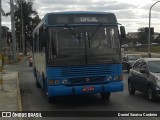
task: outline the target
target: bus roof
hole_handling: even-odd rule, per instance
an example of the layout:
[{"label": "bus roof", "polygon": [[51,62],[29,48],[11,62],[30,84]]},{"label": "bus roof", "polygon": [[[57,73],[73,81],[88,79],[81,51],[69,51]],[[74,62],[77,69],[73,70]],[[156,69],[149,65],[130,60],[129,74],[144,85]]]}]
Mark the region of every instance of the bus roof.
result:
[{"label": "bus roof", "polygon": [[[50,15],[110,15],[115,16],[115,14],[111,12],[105,12],[91,11],[67,11],[63,12],[56,12],[46,13],[42,20],[41,21],[38,25],[34,30],[33,33],[37,31],[44,23],[47,24],[48,22],[47,21]],[[117,20],[116,21],[117,23]]]},{"label": "bus roof", "polygon": [[92,11],[66,11],[64,12],[54,12],[48,13],[45,15],[54,14],[104,14],[102,15],[109,14],[115,14],[110,12],[106,12]]}]

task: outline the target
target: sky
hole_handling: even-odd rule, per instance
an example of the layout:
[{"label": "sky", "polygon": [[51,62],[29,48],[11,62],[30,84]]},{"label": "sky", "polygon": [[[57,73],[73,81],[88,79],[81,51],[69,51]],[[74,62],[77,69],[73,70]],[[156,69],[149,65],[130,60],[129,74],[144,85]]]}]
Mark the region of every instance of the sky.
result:
[{"label": "sky", "polygon": [[[148,27],[149,25],[149,11],[150,7],[158,0],[34,0],[34,10],[36,10],[41,19],[44,15],[49,12],[69,11],[100,11],[111,12],[115,13],[116,16],[119,24],[120,22],[126,28],[126,32],[137,32],[138,28],[144,27]],[[154,27],[154,31],[160,33],[160,2],[159,2],[152,8],[151,13],[151,27]],[[2,8],[5,12],[9,12],[10,8],[9,4],[9,0],[2,0]],[[12,18],[8,17],[2,17],[2,25],[7,26],[11,29],[10,20]]]}]

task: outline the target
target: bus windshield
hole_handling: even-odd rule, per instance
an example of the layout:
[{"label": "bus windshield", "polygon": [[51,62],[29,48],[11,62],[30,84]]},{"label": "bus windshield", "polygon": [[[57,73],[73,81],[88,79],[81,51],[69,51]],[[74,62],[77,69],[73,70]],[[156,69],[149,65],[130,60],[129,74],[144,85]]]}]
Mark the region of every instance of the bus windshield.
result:
[{"label": "bus windshield", "polygon": [[118,36],[118,31],[116,27],[106,27],[102,26],[88,27],[69,27],[65,26],[67,27],[53,27],[49,28],[49,42],[48,46],[49,54],[49,60],[51,60],[55,62],[56,65],[56,60],[59,64],[63,64],[59,61],[65,61],[65,63],[70,65],[93,64],[98,64],[110,61],[110,62],[114,60],[114,61],[119,60],[119,58],[115,58],[115,56],[118,56],[119,43]]}]

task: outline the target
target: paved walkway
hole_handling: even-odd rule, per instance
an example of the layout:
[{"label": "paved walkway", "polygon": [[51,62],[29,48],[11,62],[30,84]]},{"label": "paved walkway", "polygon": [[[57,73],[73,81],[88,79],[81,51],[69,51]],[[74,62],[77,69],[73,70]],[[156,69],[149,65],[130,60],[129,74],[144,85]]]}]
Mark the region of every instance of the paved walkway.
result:
[{"label": "paved walkway", "polygon": [[[18,72],[15,71],[3,70],[3,75],[2,73],[3,81],[3,90],[1,89],[2,87],[2,85],[0,85],[0,111],[22,111],[21,99],[20,95],[20,91],[18,77]],[[4,120],[8,118],[1,118],[0,116],[0,120]],[[16,119],[18,118],[13,118]]]}]

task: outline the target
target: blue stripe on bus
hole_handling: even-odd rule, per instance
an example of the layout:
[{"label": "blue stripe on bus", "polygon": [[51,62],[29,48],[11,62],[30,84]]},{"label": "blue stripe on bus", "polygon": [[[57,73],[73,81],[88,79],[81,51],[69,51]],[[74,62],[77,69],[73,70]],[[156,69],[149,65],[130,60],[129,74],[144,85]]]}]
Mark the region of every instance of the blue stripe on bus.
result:
[{"label": "blue stripe on bus", "polygon": [[[123,91],[123,83],[122,81],[118,81],[116,82],[111,82],[107,84],[90,85],[78,86],[66,86],[62,85],[54,86],[48,86],[48,95],[49,97],[54,96],[60,96],[71,95],[86,94],[96,93],[105,92],[114,92]],[[94,87],[94,90],[90,92],[83,92],[83,88],[85,87]]]}]

